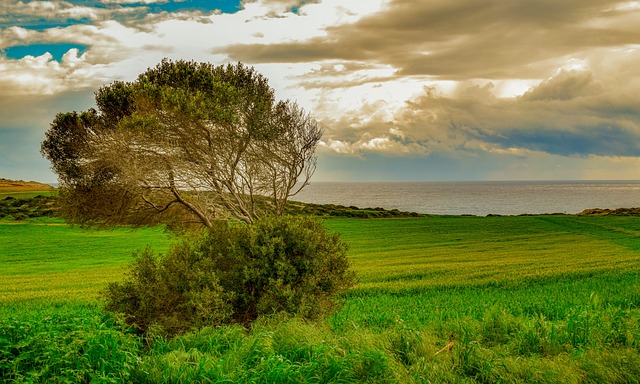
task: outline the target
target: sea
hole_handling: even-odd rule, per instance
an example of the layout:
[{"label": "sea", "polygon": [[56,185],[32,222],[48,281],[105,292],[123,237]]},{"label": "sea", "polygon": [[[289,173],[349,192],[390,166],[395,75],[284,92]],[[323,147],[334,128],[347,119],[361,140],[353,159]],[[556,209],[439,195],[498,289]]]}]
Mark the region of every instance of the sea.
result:
[{"label": "sea", "polygon": [[610,209],[640,207],[640,181],[475,181],[471,182],[313,182],[290,200],[321,204],[333,204],[363,208],[380,208],[440,215],[474,215],[478,216],[495,215],[548,214],[556,213],[575,214],[587,209],[595,208]]}]

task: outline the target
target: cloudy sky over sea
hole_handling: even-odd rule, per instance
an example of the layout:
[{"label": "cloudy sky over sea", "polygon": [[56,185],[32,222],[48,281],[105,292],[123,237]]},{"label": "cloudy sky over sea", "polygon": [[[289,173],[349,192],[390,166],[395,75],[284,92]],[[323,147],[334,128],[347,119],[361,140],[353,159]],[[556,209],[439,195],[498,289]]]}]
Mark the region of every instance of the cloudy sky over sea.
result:
[{"label": "cloudy sky over sea", "polygon": [[640,179],[640,1],[600,0],[347,0],[255,0],[233,1],[203,0],[74,0],[58,1],[0,0],[0,175],[4,177],[56,182],[47,162],[39,154],[40,141],[56,113],[85,110],[93,105],[93,91],[115,80],[129,81],[164,58],[206,61],[216,64],[239,61],[254,66],[269,79],[280,99],[294,99],[326,127],[318,150],[319,162],[314,181],[397,180]]}]

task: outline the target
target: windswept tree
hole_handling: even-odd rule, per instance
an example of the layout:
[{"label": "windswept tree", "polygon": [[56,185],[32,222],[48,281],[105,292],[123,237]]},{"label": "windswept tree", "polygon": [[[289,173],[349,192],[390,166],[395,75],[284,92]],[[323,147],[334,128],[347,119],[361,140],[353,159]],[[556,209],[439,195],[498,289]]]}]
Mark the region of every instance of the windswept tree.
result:
[{"label": "windswept tree", "polygon": [[59,178],[63,210],[71,221],[79,223],[112,225],[119,224],[143,225],[157,223],[182,224],[195,223],[210,227],[216,219],[234,217],[249,223],[266,214],[281,215],[289,198],[307,185],[316,165],[315,148],[323,132],[316,121],[293,101],[277,101],[265,77],[243,64],[216,66],[206,63],[163,60],[159,65],[141,74],[134,82],[115,82],[96,91],[96,108],[83,112],[59,113],[52,122],[41,147],[41,152],[51,163]]}]

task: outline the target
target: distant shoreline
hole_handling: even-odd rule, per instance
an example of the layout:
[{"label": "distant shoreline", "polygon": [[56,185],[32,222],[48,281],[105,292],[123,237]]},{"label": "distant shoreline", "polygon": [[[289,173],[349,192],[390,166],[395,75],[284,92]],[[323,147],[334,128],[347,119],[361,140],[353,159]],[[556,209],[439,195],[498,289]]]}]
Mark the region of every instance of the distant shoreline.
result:
[{"label": "distant shoreline", "polygon": [[[446,216],[470,216],[474,217],[495,216],[588,215],[640,216],[640,192],[640,180],[619,180],[615,181],[595,180],[562,181],[558,180],[546,181],[470,181],[422,182],[418,181],[398,182],[313,182],[290,200],[292,213],[306,212],[320,216],[376,218],[393,217]],[[53,185],[33,181],[13,180],[0,177],[0,197],[16,193],[23,197],[32,196],[39,192],[48,195],[56,191]]]}]

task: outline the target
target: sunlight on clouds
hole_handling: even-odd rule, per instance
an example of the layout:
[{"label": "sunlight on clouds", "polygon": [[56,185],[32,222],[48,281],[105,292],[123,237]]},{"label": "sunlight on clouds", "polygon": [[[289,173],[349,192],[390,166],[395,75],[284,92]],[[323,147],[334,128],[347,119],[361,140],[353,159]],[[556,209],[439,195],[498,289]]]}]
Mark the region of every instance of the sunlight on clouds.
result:
[{"label": "sunlight on clouds", "polygon": [[621,11],[634,10],[640,10],[640,1],[631,1],[616,5],[613,9]]},{"label": "sunlight on clouds", "polygon": [[94,8],[84,7],[80,6],[76,6],[71,8],[60,11],[59,14],[67,17],[73,19],[82,19],[84,18],[92,20],[98,20],[99,18],[98,11]]},{"label": "sunlight on clouds", "polygon": [[7,43],[14,41],[27,40],[30,35],[36,34],[36,31],[31,31],[21,27],[13,26],[15,27],[10,27],[3,31],[0,31],[0,35],[3,39],[3,45],[8,45]]},{"label": "sunlight on clouds", "polygon": [[362,148],[369,150],[377,150],[388,151],[393,147],[393,143],[386,137],[380,138],[373,138],[368,141],[361,144]]},{"label": "sunlight on clouds", "polygon": [[[532,157],[534,153],[548,153],[555,156],[590,156],[640,155],[640,125],[637,119],[640,115],[640,107],[629,99],[611,89],[592,71],[583,65],[561,68],[552,76],[532,87],[520,97],[498,98],[492,82],[467,81],[458,83],[451,92],[440,92],[437,85],[426,87],[421,96],[411,98],[401,108],[393,109],[393,117],[372,113],[364,108],[354,113],[349,120],[337,119],[326,122],[329,137],[340,141],[340,145],[327,145],[326,148],[343,154],[350,153],[357,155],[358,151],[374,151],[383,152],[394,150],[401,154],[408,149],[420,151],[424,148],[442,153],[481,153],[523,158]],[[384,139],[392,132],[401,132],[401,146],[391,146],[389,140],[373,140],[369,135]],[[354,116],[369,116],[360,120]]]},{"label": "sunlight on clouds", "polygon": [[536,151],[532,151],[525,148],[511,147],[504,148],[498,145],[474,139],[469,139],[464,143],[463,147],[468,150],[475,151],[484,152],[493,154],[515,156],[523,158],[534,153]]},{"label": "sunlight on clouds", "polygon": [[350,154],[354,153],[354,151],[351,144],[338,140],[330,139],[326,141],[322,140],[318,143],[320,148],[326,148],[331,151],[341,154]]},{"label": "sunlight on clouds", "polygon": [[63,55],[61,62],[55,61],[49,52],[37,57],[27,56],[19,60],[10,60],[0,59],[0,66],[2,73],[0,80],[0,97],[13,97],[21,95],[53,95],[58,93],[83,89],[90,87],[97,87],[103,80],[93,66],[85,63],[86,53],[78,57],[78,50],[74,48]]},{"label": "sunlight on clouds", "polygon": [[[461,175],[475,175],[466,168],[490,178],[557,177],[592,178],[637,178],[633,172],[640,164],[640,106],[636,95],[640,94],[640,2],[615,0],[587,1],[575,0],[535,2],[500,1],[484,3],[470,0],[409,2],[402,0],[243,0],[238,12],[193,11],[159,12],[169,0],[104,0],[100,3],[83,1],[4,1],[0,13],[0,49],[54,44],[83,46],[84,50],[70,49],[57,61],[43,52],[15,59],[0,55],[0,97],[51,95],[65,96],[68,92],[91,90],[115,80],[131,81],[148,67],[153,67],[163,58],[207,61],[217,65],[241,60],[267,77],[278,98],[295,100],[325,126],[325,135],[318,151],[323,156],[357,159],[378,155],[387,159],[452,159]],[[480,172],[482,166],[496,171]]]},{"label": "sunlight on clouds", "polygon": [[22,23],[37,25],[43,23],[49,23],[57,21],[79,20],[84,19],[97,20],[100,16],[108,12],[106,9],[80,5],[75,5],[68,1],[33,1],[27,2],[11,0],[4,0],[0,12],[0,23],[7,23],[13,20]]},{"label": "sunlight on clouds", "polygon": [[414,155],[418,154],[423,156],[429,154],[430,150],[426,147],[422,146],[417,143],[406,143],[390,137],[384,136],[382,137],[366,137],[362,140],[355,142],[349,142],[331,139],[320,141],[319,146],[321,152],[326,151],[341,154],[354,155],[358,157],[365,153],[372,153],[392,155],[393,156]]},{"label": "sunlight on clouds", "polygon": [[540,82],[536,79],[508,79],[506,80],[501,80],[493,81],[494,87],[494,95],[499,98],[513,98],[521,96],[532,88]]},{"label": "sunlight on clouds", "polygon": [[58,2],[50,1],[31,1],[27,3],[19,2],[18,1],[17,5],[26,7],[29,11],[34,13],[49,12],[59,9]]},{"label": "sunlight on clouds", "polygon": [[583,59],[575,58],[571,58],[567,60],[567,61],[557,73],[560,73],[564,71],[588,71],[589,69],[587,61]]}]

